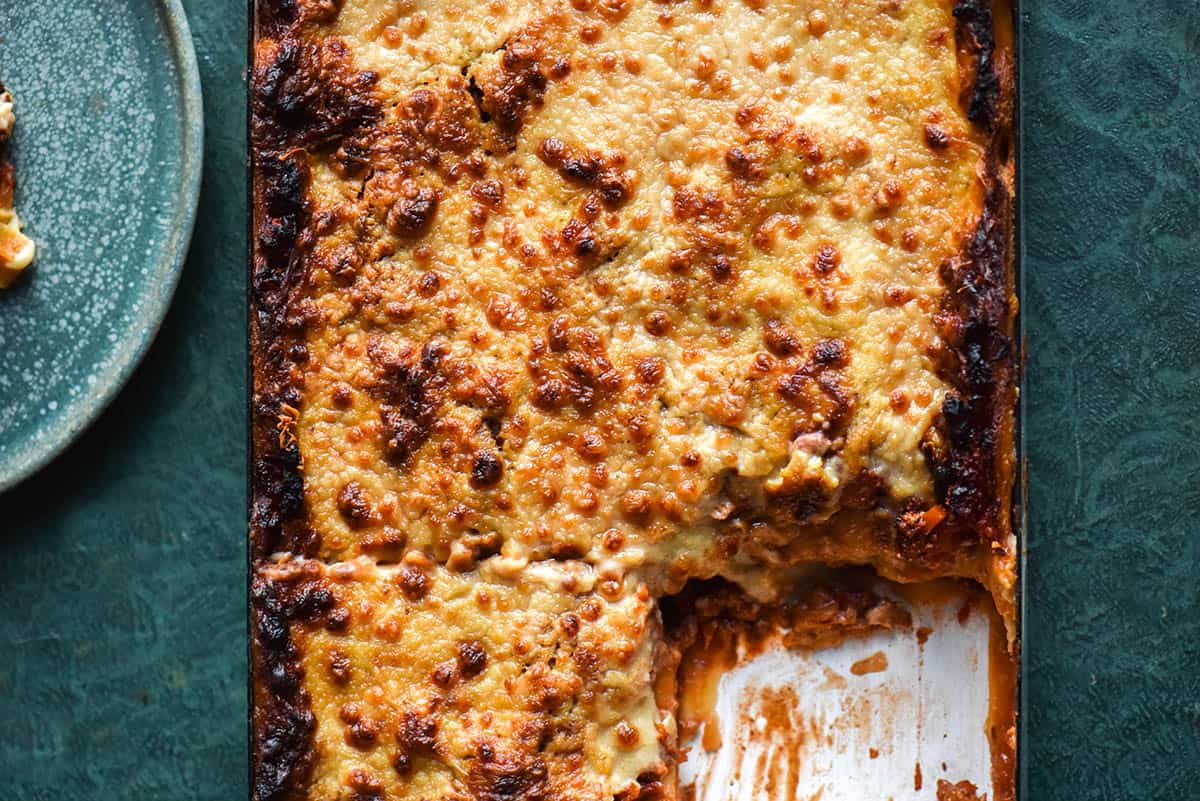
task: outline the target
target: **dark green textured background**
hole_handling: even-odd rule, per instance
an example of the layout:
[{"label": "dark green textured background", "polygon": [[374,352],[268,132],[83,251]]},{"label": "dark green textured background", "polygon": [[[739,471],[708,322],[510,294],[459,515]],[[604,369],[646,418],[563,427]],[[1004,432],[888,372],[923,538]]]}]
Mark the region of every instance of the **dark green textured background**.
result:
[{"label": "dark green textured background", "polygon": [[[1200,798],[1200,275],[1200,4],[1195,0],[1030,0],[1026,5],[1023,73],[1025,312],[1031,352],[1025,391],[1031,504],[1026,642],[1028,801]],[[201,68],[208,124],[203,196],[190,260],[161,335],[133,380],[97,425],[51,467],[0,501],[0,799],[240,799],[245,797],[244,450],[244,4],[239,0],[189,0],[187,6]]]}]

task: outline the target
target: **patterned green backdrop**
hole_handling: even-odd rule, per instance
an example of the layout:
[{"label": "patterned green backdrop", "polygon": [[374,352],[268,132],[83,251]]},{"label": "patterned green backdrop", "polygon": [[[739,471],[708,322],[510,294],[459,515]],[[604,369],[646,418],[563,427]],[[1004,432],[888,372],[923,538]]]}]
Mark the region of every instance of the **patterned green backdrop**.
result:
[{"label": "patterned green backdrop", "polygon": [[[1200,375],[1200,4],[1195,0],[1029,0],[1025,14],[1023,123],[1026,320],[1030,343],[1026,403],[1031,499],[1026,645],[1030,800],[1200,799]],[[99,424],[52,467],[0,500],[0,796],[5,799],[237,799],[245,797],[244,450],[244,4],[239,0],[186,1],[200,61],[208,122],[204,191],[192,254],[170,315],[146,362]]]}]

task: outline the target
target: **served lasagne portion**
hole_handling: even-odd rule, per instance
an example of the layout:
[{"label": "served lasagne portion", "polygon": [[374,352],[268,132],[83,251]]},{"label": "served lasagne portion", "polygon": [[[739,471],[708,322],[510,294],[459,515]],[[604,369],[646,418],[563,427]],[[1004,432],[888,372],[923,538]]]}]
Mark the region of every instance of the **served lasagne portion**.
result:
[{"label": "served lasagne portion", "polygon": [[8,153],[9,144],[16,121],[13,98],[0,83],[0,289],[9,287],[32,262],[35,252],[35,243],[22,233],[22,224],[13,207],[15,187],[15,170]]},{"label": "served lasagne portion", "polygon": [[696,599],[710,580],[756,604],[793,603],[814,565],[868,567],[893,582],[959,577],[987,587],[1012,633],[1016,550],[1011,525],[1014,353],[1011,254],[1011,38],[1006,11],[985,0],[516,0],[462,4],[445,0],[259,0],[251,97],[254,186],[252,559],[255,626],[255,792],[258,798],[582,799],[675,797],[674,637],[661,634],[661,599]]}]

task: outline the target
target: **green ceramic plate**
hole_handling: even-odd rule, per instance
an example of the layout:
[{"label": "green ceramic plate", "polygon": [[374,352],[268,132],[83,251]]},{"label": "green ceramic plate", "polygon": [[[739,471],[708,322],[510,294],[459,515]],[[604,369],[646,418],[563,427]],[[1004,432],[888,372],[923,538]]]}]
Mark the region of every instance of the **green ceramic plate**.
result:
[{"label": "green ceramic plate", "polygon": [[16,98],[17,123],[13,151],[18,177],[17,208],[39,250],[35,265],[14,287],[0,293],[0,490],[9,488],[51,460],[92,422],[119,391],[152,341],[173,294],[189,242],[199,193],[203,130],[199,77],[186,19],[177,0],[0,0],[0,79]]}]

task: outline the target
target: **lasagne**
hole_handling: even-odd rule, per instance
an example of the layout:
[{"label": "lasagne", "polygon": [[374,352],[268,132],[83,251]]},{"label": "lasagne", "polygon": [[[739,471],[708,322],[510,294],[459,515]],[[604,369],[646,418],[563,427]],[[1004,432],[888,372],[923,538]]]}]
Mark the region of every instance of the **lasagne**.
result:
[{"label": "lasagne", "polygon": [[[1016,358],[1012,264],[1012,40],[1009,9],[990,0],[259,0],[255,13],[251,95],[253,213],[251,542],[253,669],[252,793],[256,799],[676,799],[679,655],[719,610],[750,606],[803,617],[809,642],[902,623],[902,612],[815,566],[867,568],[896,583],[959,577],[985,587],[1013,636],[1016,548],[1010,519]],[[686,622],[665,631],[663,603]]]},{"label": "lasagne", "polygon": [[16,121],[12,96],[0,85],[0,289],[9,287],[32,262],[35,251],[35,244],[22,233],[22,224],[13,207],[15,187],[15,169],[9,157],[8,147]]}]

